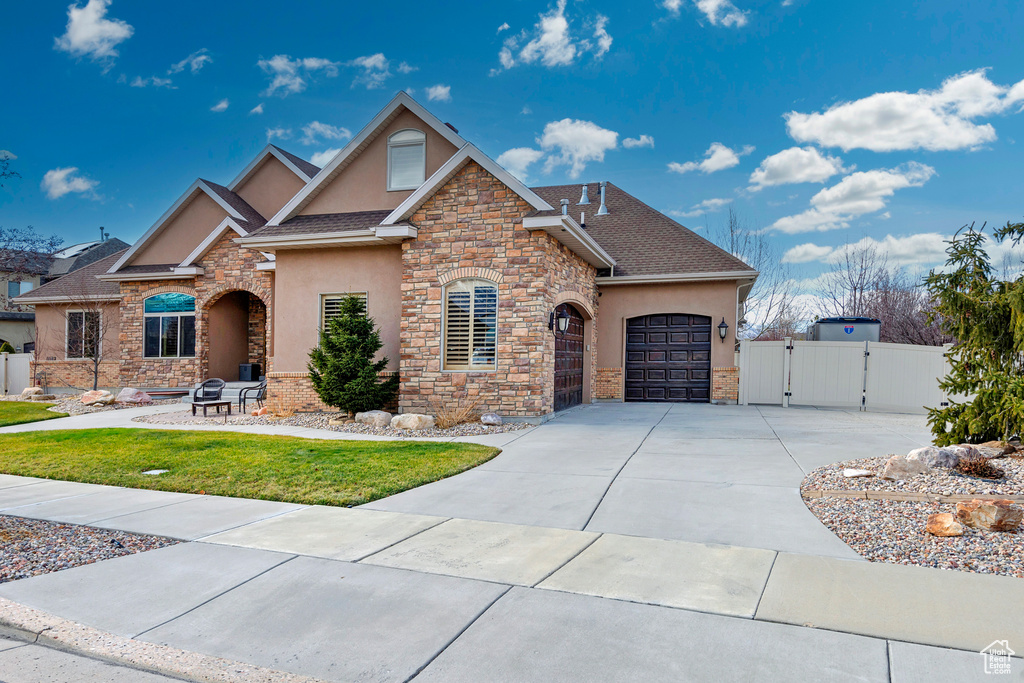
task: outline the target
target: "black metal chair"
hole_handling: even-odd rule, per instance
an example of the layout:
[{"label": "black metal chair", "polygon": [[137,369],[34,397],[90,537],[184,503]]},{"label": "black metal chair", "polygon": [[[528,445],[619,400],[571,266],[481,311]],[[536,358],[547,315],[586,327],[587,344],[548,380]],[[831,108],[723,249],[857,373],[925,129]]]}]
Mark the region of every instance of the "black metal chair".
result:
[{"label": "black metal chair", "polygon": [[255,401],[258,407],[262,408],[266,393],[267,383],[264,379],[258,386],[244,388],[240,391],[239,398],[239,409],[244,414],[246,402],[250,400]]},{"label": "black metal chair", "polygon": [[195,392],[194,400],[198,402],[205,401],[214,401],[221,400],[222,393],[226,385],[224,380],[217,378],[211,378],[201,383]]}]

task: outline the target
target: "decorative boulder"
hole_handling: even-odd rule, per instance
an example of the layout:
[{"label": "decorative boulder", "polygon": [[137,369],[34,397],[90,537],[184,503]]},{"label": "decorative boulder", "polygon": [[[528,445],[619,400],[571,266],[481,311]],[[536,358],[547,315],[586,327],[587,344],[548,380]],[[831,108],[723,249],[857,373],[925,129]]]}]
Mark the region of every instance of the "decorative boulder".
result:
[{"label": "decorative boulder", "polygon": [[28,401],[35,402],[47,402],[56,400],[56,395],[52,394],[33,394],[27,398]]},{"label": "decorative boulder", "polygon": [[1008,500],[983,500],[976,499],[957,503],[956,510],[957,517],[960,522],[968,526],[979,529],[993,531],[1014,531],[1020,526],[1023,510]]},{"label": "decorative boulder", "polygon": [[44,394],[42,387],[27,387],[22,391],[20,396],[22,400],[29,400],[30,396],[40,395]]},{"label": "decorative boulder", "polygon": [[959,462],[960,458],[960,453],[952,448],[939,448],[930,446],[911,451],[907,456],[907,460],[917,460],[929,467],[941,467],[949,469],[955,468]]},{"label": "decorative boulder", "polygon": [[391,424],[393,417],[391,413],[379,410],[372,410],[374,411],[360,412],[355,413],[355,423],[368,425],[374,427],[386,427]]},{"label": "decorative boulder", "polygon": [[87,406],[96,405],[106,405],[113,404],[116,399],[111,392],[103,390],[95,390],[86,392],[82,395],[81,400],[82,404]]},{"label": "decorative boulder", "polygon": [[1012,445],[1003,441],[989,441],[973,447],[980,452],[982,456],[988,459],[1000,458],[1016,452],[1016,448]]},{"label": "decorative boulder", "polygon": [[982,457],[981,453],[975,446],[966,444],[959,444],[945,447],[945,450],[949,450],[957,454],[960,459],[968,459],[972,457]]},{"label": "decorative boulder", "polygon": [[928,474],[932,469],[922,461],[915,459],[909,459],[908,456],[900,455],[894,455],[887,461],[879,478],[890,480],[898,480],[905,479],[920,474]]},{"label": "decorative boulder", "polygon": [[435,423],[433,417],[425,414],[406,413],[394,416],[391,421],[390,426],[395,429],[420,430],[433,428]]},{"label": "decorative boulder", "polygon": [[942,537],[961,536],[964,532],[964,528],[955,518],[953,514],[949,513],[938,513],[929,515],[925,529],[926,533]]},{"label": "decorative boulder", "polygon": [[331,418],[327,421],[329,426],[340,426],[348,424],[352,424],[354,420],[346,415],[335,418]]},{"label": "decorative boulder", "polygon": [[497,414],[492,412],[488,412],[481,415],[480,422],[485,425],[492,426],[499,426],[503,424],[502,418]]},{"label": "decorative boulder", "polygon": [[268,410],[267,406],[264,406],[259,408],[256,412],[257,417],[258,416],[264,416],[268,414]]},{"label": "decorative boulder", "polygon": [[143,405],[153,404],[153,400],[147,393],[139,389],[133,388],[124,388],[117,394],[116,401],[120,403]]},{"label": "decorative boulder", "polygon": [[872,471],[864,469],[859,469],[847,468],[843,470],[843,476],[846,478],[851,478],[872,477],[875,475]]}]

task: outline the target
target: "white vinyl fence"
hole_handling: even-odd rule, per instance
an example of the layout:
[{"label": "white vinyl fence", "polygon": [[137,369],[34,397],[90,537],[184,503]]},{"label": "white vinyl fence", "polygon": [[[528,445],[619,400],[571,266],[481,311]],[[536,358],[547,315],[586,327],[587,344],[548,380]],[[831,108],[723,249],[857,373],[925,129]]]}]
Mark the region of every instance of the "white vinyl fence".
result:
[{"label": "white vinyl fence", "polygon": [[945,355],[949,348],[872,342],[830,342],[798,341],[788,340],[771,342],[740,342],[740,403],[747,404],[799,405],[846,408],[886,412],[923,413],[929,408],[937,408],[947,400],[937,383],[950,371]]},{"label": "white vinyl fence", "polygon": [[0,355],[0,389],[3,395],[19,394],[26,388],[30,386],[31,377],[30,364],[33,358],[33,353],[11,354],[5,353]]}]

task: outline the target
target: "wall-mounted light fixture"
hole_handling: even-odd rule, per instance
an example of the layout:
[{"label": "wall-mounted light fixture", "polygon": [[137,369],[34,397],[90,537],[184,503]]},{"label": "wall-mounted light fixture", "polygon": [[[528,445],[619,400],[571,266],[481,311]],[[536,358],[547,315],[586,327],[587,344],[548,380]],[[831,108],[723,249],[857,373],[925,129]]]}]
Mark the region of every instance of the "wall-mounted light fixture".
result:
[{"label": "wall-mounted light fixture", "polygon": [[560,335],[564,335],[568,328],[570,318],[568,313],[562,306],[551,312],[549,318],[549,329]]},{"label": "wall-mounted light fixture", "polygon": [[723,316],[721,323],[717,326],[719,335],[722,342],[724,343],[728,333],[729,326],[725,321]]}]

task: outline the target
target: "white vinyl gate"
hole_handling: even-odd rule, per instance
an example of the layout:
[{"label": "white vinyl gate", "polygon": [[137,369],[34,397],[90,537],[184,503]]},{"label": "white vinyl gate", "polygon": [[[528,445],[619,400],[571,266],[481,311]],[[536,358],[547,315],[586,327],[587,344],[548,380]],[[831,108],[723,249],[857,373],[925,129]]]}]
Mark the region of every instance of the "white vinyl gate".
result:
[{"label": "white vinyl gate", "polygon": [[30,381],[31,377],[30,364],[33,358],[33,353],[13,354],[0,354],[0,390],[4,395],[19,394],[26,388],[31,386]]},{"label": "white vinyl gate", "polygon": [[937,383],[950,371],[945,355],[950,347],[942,347],[866,342],[827,342],[795,341],[788,339],[781,342],[740,342],[740,403],[747,404],[799,405],[858,409],[885,412],[925,413],[926,408],[938,407],[947,400]]}]

